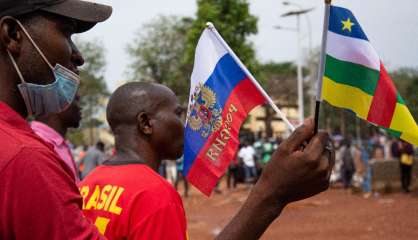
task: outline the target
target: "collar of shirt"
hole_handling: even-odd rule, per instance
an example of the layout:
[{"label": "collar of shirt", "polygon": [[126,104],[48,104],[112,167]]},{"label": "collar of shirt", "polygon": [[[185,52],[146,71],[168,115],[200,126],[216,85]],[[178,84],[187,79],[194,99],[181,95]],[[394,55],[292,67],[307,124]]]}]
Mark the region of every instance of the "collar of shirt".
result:
[{"label": "collar of shirt", "polygon": [[33,132],[28,123],[25,119],[16,112],[6,104],[5,103],[0,101],[0,120],[3,121],[8,124],[12,128],[33,133]]},{"label": "collar of shirt", "polygon": [[41,122],[37,121],[32,121],[30,125],[34,132],[40,136],[44,139],[47,139],[53,142],[55,144],[53,145],[59,146],[65,144],[66,146],[65,140],[61,135],[52,128],[49,126]]}]

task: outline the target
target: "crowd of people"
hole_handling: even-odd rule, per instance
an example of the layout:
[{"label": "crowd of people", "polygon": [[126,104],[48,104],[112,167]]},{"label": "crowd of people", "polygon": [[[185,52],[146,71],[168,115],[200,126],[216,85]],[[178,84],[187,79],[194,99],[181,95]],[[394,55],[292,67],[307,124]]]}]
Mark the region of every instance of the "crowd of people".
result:
[{"label": "crowd of people", "polygon": [[367,139],[353,141],[340,135],[333,136],[336,154],[336,161],[331,178],[331,182],[335,184],[341,182],[344,188],[355,188],[362,191],[366,198],[370,197],[372,192],[371,183],[373,171],[372,173],[371,165],[377,161],[388,160],[395,160],[399,162],[401,188],[405,193],[409,193],[411,184],[413,161],[415,156],[413,146],[407,142],[382,134],[376,134]]},{"label": "crowd of people", "polygon": [[[413,145],[401,140],[389,136],[385,134],[378,133],[366,139],[360,140],[349,140],[352,138],[344,138],[341,134],[336,134],[332,137],[336,155],[336,162],[331,175],[331,183],[336,187],[341,186],[345,189],[349,190],[362,191],[365,198],[369,198],[372,194],[372,173],[371,164],[377,161],[388,160],[395,160],[399,162],[400,178],[401,185],[403,192],[408,193],[410,192],[414,159],[418,151],[414,151]],[[231,161],[225,177],[227,189],[232,189],[236,188],[237,184],[253,185],[261,174],[263,169],[270,160],[273,153],[281,143],[281,138],[253,137],[243,139],[235,158]],[[186,179],[182,175],[182,158],[179,158],[176,165],[171,161],[164,161],[159,170],[160,175],[165,178],[177,188],[179,181],[183,181],[185,185],[185,189],[184,196],[188,196],[188,184]],[[219,193],[221,192],[218,187],[214,192]],[[263,134],[257,134],[258,137]]]}]

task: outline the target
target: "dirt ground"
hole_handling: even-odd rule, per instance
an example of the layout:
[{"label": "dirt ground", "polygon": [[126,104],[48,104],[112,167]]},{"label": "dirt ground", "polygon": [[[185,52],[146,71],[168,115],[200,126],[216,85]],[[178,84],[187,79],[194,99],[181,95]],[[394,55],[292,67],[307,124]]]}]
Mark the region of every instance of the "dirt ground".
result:
[{"label": "dirt ground", "polygon": [[[366,200],[361,194],[352,194],[341,189],[332,189],[312,198],[292,204],[286,207],[279,219],[275,221],[261,239],[266,240],[272,239],[301,240],[350,240],[354,239],[365,240],[418,240],[418,191],[410,194],[396,193],[386,195],[372,196]],[[190,239],[195,240],[213,239],[226,224],[243,203],[249,191],[243,185],[236,190],[230,191],[223,189],[221,194],[214,194],[210,199],[193,189],[189,198],[183,198],[187,216]]]}]

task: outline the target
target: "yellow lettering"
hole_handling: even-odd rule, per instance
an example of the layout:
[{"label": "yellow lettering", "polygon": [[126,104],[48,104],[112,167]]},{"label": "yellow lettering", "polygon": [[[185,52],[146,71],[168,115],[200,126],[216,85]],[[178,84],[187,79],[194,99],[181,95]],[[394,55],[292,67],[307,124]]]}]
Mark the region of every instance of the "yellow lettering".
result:
[{"label": "yellow lettering", "polygon": [[102,189],[100,197],[100,201],[97,204],[97,205],[96,209],[99,210],[103,209],[104,206],[108,198],[108,194],[109,192],[112,188],[112,186],[111,185],[107,185]]},{"label": "yellow lettering", "polygon": [[215,140],[215,141],[212,146],[216,148],[219,152],[221,152],[226,144],[226,142],[224,142],[220,139],[217,137]]},{"label": "yellow lettering", "polygon": [[104,208],[105,211],[108,211],[109,207],[113,197],[114,197],[115,194],[118,187],[114,186],[113,185],[111,192],[108,197]]},{"label": "yellow lettering", "polygon": [[97,217],[95,221],[95,226],[98,228],[99,232],[103,235],[105,235],[106,229],[108,224],[110,220],[110,219],[102,217]]},{"label": "yellow lettering", "polygon": [[122,210],[118,205],[117,207],[117,203],[120,197],[124,190],[124,188],[120,187],[119,188],[116,194],[116,195],[113,200],[110,207],[109,212],[119,215],[120,215],[120,214]]},{"label": "yellow lettering", "polygon": [[80,195],[82,196],[83,200],[83,204],[82,209],[85,209],[86,198],[87,198],[89,191],[89,187],[87,186],[83,186],[80,191]]},{"label": "yellow lettering", "polygon": [[233,114],[229,113],[227,115],[226,123],[230,124],[231,122],[232,124],[232,115]]},{"label": "yellow lettering", "polygon": [[229,140],[230,138],[230,133],[228,129],[222,129],[222,131],[220,133],[221,138],[225,141]]},{"label": "yellow lettering", "polygon": [[238,111],[237,110],[237,109],[232,103],[229,108],[229,112],[233,113]]},{"label": "yellow lettering", "polygon": [[209,148],[206,154],[206,156],[210,158],[212,161],[216,161],[219,155],[219,152],[215,151],[211,148]]},{"label": "yellow lettering", "polygon": [[100,195],[100,188],[97,184],[95,188],[95,189],[88,202],[85,209],[87,210],[92,209],[90,208],[96,209],[97,202]]}]

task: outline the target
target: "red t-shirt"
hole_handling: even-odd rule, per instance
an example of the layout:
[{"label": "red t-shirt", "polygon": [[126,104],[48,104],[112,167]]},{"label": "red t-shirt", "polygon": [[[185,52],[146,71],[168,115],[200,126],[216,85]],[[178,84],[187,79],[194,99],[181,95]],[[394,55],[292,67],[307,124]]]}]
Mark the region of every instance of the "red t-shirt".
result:
[{"label": "red t-shirt", "polygon": [[70,169],[55,153],[52,146],[47,144],[35,134],[24,119],[4,103],[0,102],[0,239],[25,239],[38,240],[55,239],[59,240],[68,239],[98,239],[102,238],[93,224],[83,217],[81,209],[82,201]]},{"label": "red t-shirt", "polygon": [[132,240],[136,239],[151,240],[183,240],[187,239],[187,231],[185,214],[181,198],[175,189],[164,179],[146,165],[138,164],[128,164],[130,165],[108,166],[103,165],[98,167],[94,170],[79,184],[80,192],[84,200],[83,207],[83,211],[86,217],[92,220],[96,225],[101,233],[109,239],[128,239]]}]

